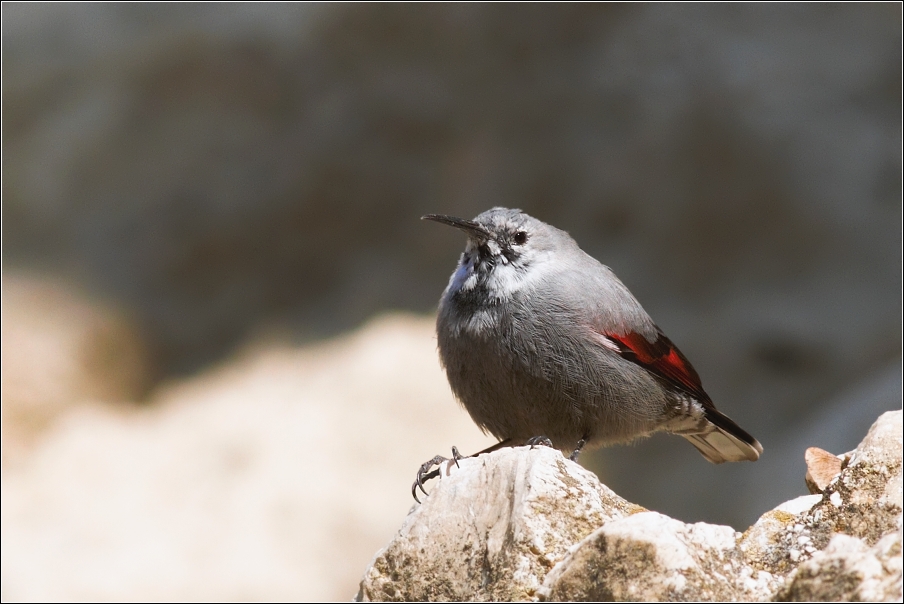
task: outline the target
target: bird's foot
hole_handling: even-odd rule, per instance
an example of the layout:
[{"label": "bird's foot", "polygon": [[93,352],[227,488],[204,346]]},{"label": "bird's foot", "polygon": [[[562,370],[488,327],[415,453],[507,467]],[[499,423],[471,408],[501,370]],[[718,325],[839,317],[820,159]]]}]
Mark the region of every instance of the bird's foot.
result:
[{"label": "bird's foot", "polygon": [[525,443],[530,446],[531,449],[535,448],[535,446],[544,446],[554,448],[552,441],[548,437],[540,435],[542,436],[536,436],[529,438]]},{"label": "bird's foot", "polygon": [[586,443],[586,437],[579,440],[575,449],[569,456],[568,459],[572,461],[576,462],[581,451]]},{"label": "bird's foot", "polygon": [[428,494],[424,487],[425,482],[440,475],[440,471],[439,466],[444,463],[452,461],[458,467],[458,461],[465,458],[459,452],[457,447],[453,446],[451,459],[438,455],[422,464],[417,472],[416,479],[412,486],[412,496],[418,503],[422,502],[418,499],[417,492],[418,487],[427,496]]}]

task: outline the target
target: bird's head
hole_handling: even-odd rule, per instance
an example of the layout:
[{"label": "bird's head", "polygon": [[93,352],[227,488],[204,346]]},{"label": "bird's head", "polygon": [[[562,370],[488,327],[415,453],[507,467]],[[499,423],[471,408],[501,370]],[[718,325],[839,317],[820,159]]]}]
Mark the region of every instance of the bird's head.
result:
[{"label": "bird's head", "polygon": [[482,213],[471,221],[447,215],[429,214],[421,218],[452,226],[464,232],[468,239],[457,269],[450,282],[448,291],[453,293],[486,290],[491,301],[500,301],[506,299],[542,272],[542,268],[555,252],[556,234],[568,235],[518,210],[497,207]]}]

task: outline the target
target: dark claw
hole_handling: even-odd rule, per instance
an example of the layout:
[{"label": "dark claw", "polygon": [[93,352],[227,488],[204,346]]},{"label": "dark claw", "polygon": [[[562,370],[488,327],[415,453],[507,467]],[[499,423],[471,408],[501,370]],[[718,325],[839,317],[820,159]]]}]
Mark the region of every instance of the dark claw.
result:
[{"label": "dark claw", "polygon": [[579,440],[577,444],[576,448],[569,457],[569,460],[576,462],[579,455],[586,443],[586,437]]},{"label": "dark claw", "polygon": [[422,492],[426,495],[428,494],[423,487],[423,482],[439,476],[440,472],[436,469],[428,473],[423,474],[419,471],[417,479],[412,486],[412,497],[419,503],[423,503],[418,498],[416,489],[420,488]]},{"label": "dark claw", "polygon": [[532,449],[536,446],[544,446],[554,448],[552,441],[548,437],[544,436],[534,436],[527,440],[526,443]]},{"label": "dark claw", "polygon": [[438,466],[444,462],[449,461],[445,457],[438,455],[430,460],[422,464],[417,472],[416,479],[412,486],[412,496],[418,503],[422,503],[417,496],[418,487],[426,496],[428,494],[424,487],[423,483],[439,475],[439,469],[430,471],[434,466]]},{"label": "dark claw", "polygon": [[456,467],[460,467],[457,460],[464,459],[464,456],[461,455],[456,446],[452,446],[452,460],[456,463]]},{"label": "dark claw", "polygon": [[[421,503],[417,495],[418,487],[426,496],[428,494],[424,487],[425,482],[440,475],[439,467],[442,463],[450,461],[450,459],[438,455],[421,465],[417,473],[416,479],[412,486],[412,497],[419,503]],[[459,452],[456,446],[452,446],[452,462],[453,460],[458,468],[458,460],[465,458]],[[437,469],[432,468],[437,467]]]}]

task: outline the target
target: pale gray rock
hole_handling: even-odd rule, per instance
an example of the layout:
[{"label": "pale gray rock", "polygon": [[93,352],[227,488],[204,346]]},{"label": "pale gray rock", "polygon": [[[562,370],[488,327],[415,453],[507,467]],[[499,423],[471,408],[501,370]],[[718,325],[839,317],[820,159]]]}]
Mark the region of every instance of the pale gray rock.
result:
[{"label": "pale gray rock", "polygon": [[857,449],[842,456],[842,470],[825,488],[823,494],[800,497],[764,514],[742,537],[739,546],[746,557],[755,568],[774,573],[788,573],[828,545],[834,535],[840,533],[864,539],[867,545],[872,545],[891,531],[899,529],[902,506],[902,411],[881,414]]},{"label": "pale gray rock", "polygon": [[900,518],[902,511],[902,424],[902,411],[885,412],[871,428],[866,437],[854,451],[845,455],[842,472],[826,486],[822,499],[804,515],[802,535],[810,535],[814,547],[818,550],[824,549],[836,532],[861,538],[869,545],[873,545],[891,531],[900,529]]},{"label": "pale gray rock", "polygon": [[902,537],[900,531],[894,531],[881,539],[872,547],[867,546],[863,540],[843,534],[835,535],[825,550],[818,552],[808,561],[800,565],[789,579],[788,583],[776,596],[776,601],[902,601]]},{"label": "pale gray rock", "polygon": [[744,532],[739,542],[738,547],[748,561],[754,568],[772,573],[787,573],[800,559],[799,549],[802,543],[805,551],[812,552],[817,551],[809,542],[809,536],[801,539],[798,532],[804,528],[803,519],[810,509],[822,500],[822,495],[807,495],[788,501],[762,515],[754,525]]},{"label": "pale gray rock", "polygon": [[595,475],[548,447],[519,447],[459,461],[460,468],[443,466],[442,478],[422,505],[415,508],[390,544],[378,554],[364,576],[358,598],[365,601],[460,600],[528,600],[534,598],[549,570],[564,557],[569,547],[591,533],[595,528],[644,509],[620,498],[599,482]]},{"label": "pale gray rock", "polygon": [[753,571],[744,561],[737,550],[738,534],[730,527],[702,523],[686,524],[655,512],[646,512],[606,524],[586,538],[548,575],[540,594],[544,599],[556,601],[581,600],[612,601],[719,601],[764,599],[774,589],[776,581],[770,573]]},{"label": "pale gray rock", "polygon": [[842,471],[826,485],[823,493],[795,498],[766,513],[742,535],[729,527],[703,523],[687,524],[628,503],[600,484],[596,477],[550,449],[511,449],[460,461],[460,467],[443,465],[442,479],[422,506],[415,507],[395,539],[378,554],[362,580],[359,600],[638,600],[659,601],[870,600],[901,600],[901,479],[902,411],[883,413],[856,450],[842,456]]}]

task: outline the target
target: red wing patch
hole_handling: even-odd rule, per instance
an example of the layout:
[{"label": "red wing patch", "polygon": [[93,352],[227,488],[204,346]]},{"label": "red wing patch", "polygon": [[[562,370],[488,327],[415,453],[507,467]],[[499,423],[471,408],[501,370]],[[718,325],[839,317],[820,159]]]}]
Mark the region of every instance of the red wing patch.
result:
[{"label": "red wing patch", "polygon": [[629,333],[625,335],[605,334],[605,336],[620,345],[622,357],[637,363],[656,375],[664,379],[679,389],[689,393],[699,400],[709,400],[704,391],[699,376],[690,363],[671,341],[659,331],[656,342],[650,342],[642,335],[635,333]]}]

